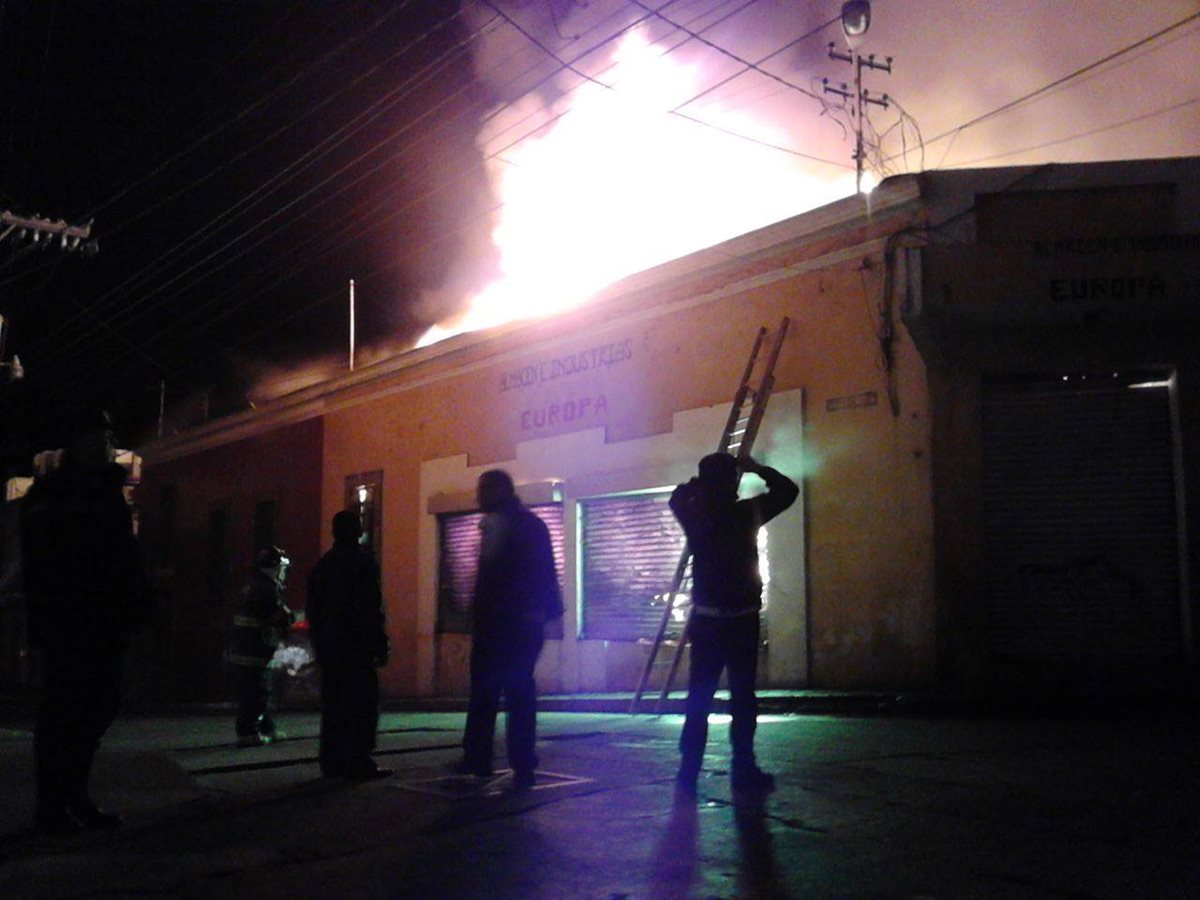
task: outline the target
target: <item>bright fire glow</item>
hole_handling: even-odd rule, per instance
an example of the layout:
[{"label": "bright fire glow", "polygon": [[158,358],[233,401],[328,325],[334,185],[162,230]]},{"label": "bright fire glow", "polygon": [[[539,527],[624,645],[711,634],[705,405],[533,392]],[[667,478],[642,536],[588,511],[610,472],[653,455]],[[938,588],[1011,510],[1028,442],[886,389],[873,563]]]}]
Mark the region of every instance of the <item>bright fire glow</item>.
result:
[{"label": "bright fire glow", "polygon": [[[422,347],[453,335],[517,319],[554,314],[576,306],[617,280],[853,193],[853,173],[822,180],[804,169],[812,163],[773,148],[793,144],[785,134],[744,114],[710,105],[686,113],[720,125],[724,132],[669,112],[703,90],[699,72],[633,30],[621,40],[611,67],[601,77],[610,87],[587,81],[565,95],[558,108],[540,108],[542,101],[526,97],[479,138],[503,205],[493,232],[501,276],[471,299],[459,319],[434,326],[417,344]],[[535,135],[503,150],[515,137],[562,116]]]},{"label": "bright fire glow", "polygon": [[756,537],[756,542],[759,558],[759,572],[763,588],[762,601],[763,610],[769,607],[770,584],[771,580],[770,574],[768,533],[766,527],[759,527]]}]

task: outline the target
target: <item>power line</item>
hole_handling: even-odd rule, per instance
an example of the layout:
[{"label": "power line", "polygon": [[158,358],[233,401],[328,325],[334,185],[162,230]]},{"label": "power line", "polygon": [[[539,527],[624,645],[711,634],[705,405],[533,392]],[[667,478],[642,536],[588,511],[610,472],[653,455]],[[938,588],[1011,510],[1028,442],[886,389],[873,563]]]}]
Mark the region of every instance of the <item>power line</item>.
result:
[{"label": "power line", "polygon": [[1194,97],[1187,100],[1141,115],[1060,138],[1018,149],[1003,152],[958,163],[952,168],[973,166],[977,164],[1059,145],[1113,130],[1175,112],[1187,107],[1200,103],[1200,97]]},{"label": "power line", "polygon": [[[834,17],[792,40],[768,54],[756,60],[753,64],[744,66],[741,70],[720,80],[676,107],[675,112],[730,83],[750,71],[761,71],[760,67],[765,63],[809,38],[814,36],[839,21],[840,17]],[[809,92],[813,96],[818,96],[813,92]]]},{"label": "power line", "polygon": [[[751,137],[683,113],[678,110],[694,101],[694,97],[665,113],[692,123],[775,151],[810,160],[845,167],[842,164]],[[572,62],[566,62],[525,29],[516,23],[506,14],[488,0],[483,0],[533,44],[562,66],[586,81],[611,91],[617,91],[615,86],[599,80],[574,66]],[[748,0],[733,11],[710,25],[706,26],[706,30],[724,22],[758,2],[758,0]],[[675,27],[689,36],[687,40],[697,40],[709,47],[718,47],[714,43],[701,37],[698,33],[672,23]],[[497,150],[495,155],[502,153],[531,136],[527,134]],[[544,128],[570,113],[570,108],[547,123],[542,123],[538,130]],[[753,69],[760,72],[756,64],[746,63],[746,71]],[[650,14],[669,22],[659,12],[647,10]],[[741,58],[727,51],[722,51],[736,59]],[[667,52],[672,52],[682,45],[681,43]],[[646,9],[640,2],[633,5]],[[782,82],[794,87],[790,82]],[[811,92],[803,91],[813,97]],[[698,96],[702,96],[707,90]]]},{"label": "power line", "polygon": [[[94,303],[92,307],[99,307],[107,300],[115,297],[124,289],[131,288],[139,281],[143,281],[152,276],[157,268],[162,268],[168,265],[184,251],[193,246],[195,242],[207,232],[214,231],[226,219],[232,216],[261,190],[283,176],[299,161],[288,166],[285,170],[217,216],[178,242],[158,257],[108,291]],[[260,148],[283,132],[337,97],[342,91],[337,91],[309,111],[305,115],[273,133],[253,147],[237,155],[231,160],[221,166],[207,172],[166,199],[150,207],[151,211],[155,210],[181,195],[214,177],[216,173],[256,149]],[[446,20],[400,50],[399,54],[406,52],[428,35],[452,19]],[[148,213],[144,211],[134,219],[107,231],[110,236],[119,232]],[[79,319],[78,315],[62,324],[64,328],[70,327]],[[358,38],[343,43],[343,48]],[[232,124],[232,120],[223,125],[222,128]],[[332,54],[325,58],[322,62],[331,58]],[[389,59],[395,58],[397,54],[393,54]],[[58,336],[61,340],[61,331]]]},{"label": "power line", "polygon": [[310,74],[340,54],[348,47],[357,42],[409,6],[413,0],[404,0],[400,4],[386,12],[362,31],[343,42],[319,59],[293,74],[290,78],[274,87],[268,93],[241,110],[231,118],[217,126],[186,147],[173,154],[149,172],[127,185],[90,212],[91,218],[133,190],[169,168],[178,161],[224,132],[237,123],[294,87]]},{"label": "power line", "polygon": [[[768,145],[763,142],[757,142],[766,146],[770,146],[773,149],[779,150],[784,152],[788,152],[795,153],[795,151],[791,151],[787,148],[778,147],[774,145]],[[735,136],[742,137],[744,138],[746,136],[738,135],[733,132],[726,131],[726,133],[732,134]],[[698,122],[701,124],[708,126],[708,123],[699,122],[699,120],[692,120]],[[559,65],[562,65],[561,60]],[[577,73],[578,75],[578,70],[575,70]],[[823,162],[829,162],[828,160]],[[754,140],[750,139],[746,138],[749,140]]]},{"label": "power line", "polygon": [[[324,146],[326,152],[339,146],[364,126],[387,110],[387,102],[396,101],[410,89],[424,82],[412,83],[417,77],[425,80],[432,76],[426,68],[355,118],[347,126],[330,136],[278,173],[230,208],[177,244],[141,271],[127,278],[120,284],[106,292],[92,307],[97,307],[117,297],[123,289],[130,288],[140,280],[150,277],[154,267],[167,262],[178,250],[190,248],[194,240],[208,232],[214,234],[223,220],[230,219],[235,220],[239,207],[251,208],[264,200],[282,183],[281,179],[302,162],[312,161],[313,154]],[[183,272],[176,275],[121,311],[126,317],[139,307],[144,305],[164,289],[198,268],[238,242],[258,228],[276,218],[280,213],[326,184],[348,167],[344,167],[334,175],[320,182],[316,188],[311,188],[299,198],[281,209],[277,210],[202,259]],[[56,335],[58,346],[55,356],[66,353],[79,343],[86,335],[71,342],[62,342],[61,333]],[[451,58],[451,53],[455,52],[479,32],[476,32],[430,65],[436,65]],[[264,194],[254,203],[249,203],[266,188],[273,185],[272,189]],[[356,159],[354,164],[371,153],[384,142]],[[395,133],[388,140],[395,139],[401,133]],[[363,120],[371,111],[375,114]],[[427,32],[419,41],[432,32]]]},{"label": "power line", "polygon": [[[360,155],[360,159],[364,158],[372,153],[375,149],[379,149],[376,147],[361,156]],[[596,46],[601,46],[614,38],[616,36],[613,36],[603,41],[598,45]],[[258,223],[261,225],[264,224],[272,218],[274,218],[274,216],[272,216],[262,222]],[[707,124],[709,123],[701,123],[699,124],[703,124],[707,127],[713,127]],[[773,149],[785,150],[786,152],[786,148],[779,148],[777,147]],[[687,29],[681,29],[685,31],[685,33],[689,33]],[[736,135],[734,136],[742,137],[746,137],[741,135]],[[823,162],[829,162],[831,161],[823,160]],[[593,47],[593,51],[588,51],[590,52],[594,52],[594,48]],[[176,295],[172,295],[172,297],[177,296],[177,293]],[[563,70],[560,67],[559,71]],[[691,119],[691,117],[684,117],[687,118]],[[695,33],[693,32],[689,32],[693,34]],[[311,191],[307,193],[312,193]],[[726,132],[729,133],[733,133],[731,132]],[[695,120],[693,121],[697,121],[699,120]],[[210,253],[210,257],[212,256]],[[172,298],[168,298],[166,299],[170,299]],[[835,165],[837,165],[836,162]],[[304,198],[299,198],[302,199]]]},{"label": "power line", "polygon": [[1055,89],[1060,86],[1127,54],[1199,19],[1199,11],[1074,71],[1034,90],[942,133],[926,142],[926,146],[936,143],[951,135],[955,136],[968,129]]},{"label": "power line", "polygon": [[[385,142],[381,142],[381,144],[374,147],[369,150],[365,153],[364,154],[360,154],[351,164],[352,165],[360,161],[368,156],[378,148],[382,143],[386,143],[386,140]],[[278,215],[279,211],[275,211],[277,212],[273,214],[266,219],[259,222],[258,225],[254,226],[256,228],[260,226],[271,219],[276,217]],[[455,94],[451,95],[451,97],[446,99],[453,99],[453,97],[458,95],[462,93],[462,89],[458,90],[460,91],[455,92]],[[174,293],[176,294],[170,295],[172,296],[166,299],[172,299],[175,297],[179,296],[179,292]],[[310,190],[306,192],[305,196],[312,193],[314,189],[310,189]],[[423,118],[430,114],[428,113],[431,111],[427,111],[421,118]],[[410,127],[416,123],[410,123],[408,124],[410,125],[406,126],[406,130]],[[243,232],[243,234],[239,237],[244,237],[245,235],[249,233],[250,232]],[[487,26],[491,24],[490,22],[484,25],[483,28],[489,27]],[[324,183],[326,183],[332,179],[326,178]],[[345,170],[350,167],[348,166],[339,171],[345,171]],[[298,200],[297,201],[293,201],[293,203],[288,205],[290,206],[289,207],[295,204]],[[227,244],[223,249],[228,249],[229,245],[231,244]],[[600,42],[602,43],[597,45],[597,46],[601,46],[604,42]],[[391,158],[392,159],[396,158],[394,154]],[[393,138],[399,136],[397,135],[393,135]],[[209,258],[210,258],[214,255],[212,254],[211,253]],[[236,238],[235,241],[230,243],[232,244],[236,242]],[[480,33],[477,30],[476,34]],[[244,253],[243,253],[238,255],[244,255]],[[443,56],[443,59],[447,57]],[[340,173],[334,173],[336,174],[334,175],[338,174]],[[304,199],[302,198],[297,198],[300,199]],[[480,31],[482,30],[484,29],[480,29]],[[402,150],[401,152],[403,152],[403,148]],[[277,231],[274,233],[278,233]]]},{"label": "power line", "polygon": [[[278,215],[278,210],[276,213],[269,217],[265,220],[260,220],[256,225],[252,226],[249,230],[243,231],[241,235],[240,235],[228,244],[225,245],[221,250],[227,249],[233,243],[235,243],[240,240],[246,236],[254,230],[260,227],[268,221]],[[616,37],[616,35],[612,35],[600,42],[586,52],[590,53],[602,46]],[[240,253],[236,256],[243,256],[251,249],[255,246],[257,246],[263,242],[266,238],[258,240],[255,244],[250,247],[246,248]],[[370,155],[375,150],[373,149],[378,149],[378,144],[377,147],[373,148],[365,153],[360,155],[356,161],[356,162]],[[128,308],[132,309],[137,306],[143,304],[148,301],[150,297],[143,296],[133,307]],[[167,300],[172,299],[179,296],[181,291],[187,289],[186,285],[185,287],[166,298]],[[202,263],[216,257],[217,253],[210,253],[209,256],[202,260]],[[286,226],[281,226],[272,233],[272,235],[268,235],[268,237],[278,233]],[[212,274],[212,269],[209,272],[202,276],[197,276],[197,280],[203,277],[207,277],[207,275]],[[487,26],[486,24],[480,31],[485,30],[490,24],[489,22]],[[345,187],[337,193],[344,193],[346,189]],[[160,292],[162,286],[159,287],[154,293]],[[388,159],[393,159],[400,154],[396,154]],[[311,190],[305,193],[310,194],[315,191]],[[410,123],[410,126],[406,126],[405,130],[413,124],[416,123]],[[180,322],[179,325],[181,326],[186,323]],[[626,30],[631,26],[627,26],[626,29],[622,29],[622,31]],[[289,204],[289,206],[293,205],[297,201],[293,201],[293,204]],[[326,182],[330,181],[332,179],[326,179]],[[172,280],[178,280],[178,276]],[[63,347],[63,349],[70,349],[67,347]],[[347,168],[349,167],[344,167],[343,172]],[[395,135],[392,137],[397,137],[400,135]],[[362,180],[360,179],[355,179],[355,181]],[[401,152],[405,149],[407,148],[402,148]],[[191,268],[195,269],[196,265]],[[213,305],[210,303],[205,305]],[[355,182],[351,182],[351,185]],[[196,280],[194,280],[193,283],[194,284]],[[128,321],[124,324],[128,324]],[[78,343],[78,340],[75,342]]]},{"label": "power line", "polygon": [[703,37],[699,34],[676,22],[661,13],[638,0],[629,0],[634,6],[638,7],[667,24],[687,34],[692,38],[709,47],[715,51],[764,76],[817,101],[822,103],[822,98],[817,94],[783,78],[736,54],[724,47]]},{"label": "power line", "polygon": [[[611,36],[598,43],[592,48],[587,52],[592,52],[609,41],[613,39],[613,36]],[[370,155],[373,150],[378,148],[372,148],[372,150],[369,150],[365,153],[360,155],[355,161],[356,162],[361,160]],[[495,18],[488,23],[484,23],[486,24],[474,33],[477,34],[481,32],[491,25],[491,22],[495,21]],[[459,94],[462,93],[462,89],[459,91],[452,95],[446,100],[452,99]],[[180,295],[178,291],[176,293],[165,299],[172,299]],[[238,254],[239,256],[244,255],[246,251],[253,248],[248,248],[245,251],[244,249],[242,253]],[[243,237],[250,232],[247,231],[242,233],[239,237]],[[406,127],[406,129],[412,126],[415,122],[410,122]],[[388,159],[393,159],[400,154],[395,154]],[[424,118],[431,111],[427,111],[421,118]],[[403,148],[400,152],[405,152],[403,151],[408,148]],[[521,77],[519,73],[516,77],[517,78]],[[229,245],[225,245],[227,246],[222,249],[227,249]],[[310,191],[306,193],[312,193],[311,189]],[[260,222],[259,225],[263,224],[263,222]],[[262,243],[261,239],[258,243]],[[278,215],[278,210],[277,212],[275,215]],[[277,231],[273,233],[278,233],[278,229]],[[397,134],[392,137],[398,136]],[[326,179],[327,182],[330,179]],[[288,205],[294,205],[294,203]],[[273,218],[273,216],[267,218]],[[210,303],[205,305],[211,305]],[[344,187],[342,193],[345,189]],[[253,227],[258,227],[257,225]],[[210,253],[210,258],[212,255]],[[442,101],[445,102],[447,101]],[[236,243],[236,238],[235,241]],[[184,323],[179,323],[182,324]]]}]

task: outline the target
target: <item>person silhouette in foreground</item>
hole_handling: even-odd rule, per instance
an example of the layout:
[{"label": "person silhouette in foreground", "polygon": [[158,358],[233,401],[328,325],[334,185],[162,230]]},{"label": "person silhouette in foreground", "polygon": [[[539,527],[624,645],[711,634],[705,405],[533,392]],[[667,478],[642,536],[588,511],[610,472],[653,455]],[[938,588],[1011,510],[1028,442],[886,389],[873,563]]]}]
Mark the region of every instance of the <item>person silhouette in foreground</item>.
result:
[{"label": "person silhouette in foreground", "polygon": [[[680,737],[681,764],[675,781],[685,794],[695,795],[707,737],[708,717],[723,668],[727,671],[731,700],[732,786],[739,790],[772,791],[774,778],[757,766],[754,748],[757,710],[755,687],[763,587],[758,565],[757,537],[760,527],[791,506],[800,492],[796,484],[779,472],[748,457],[738,459],[726,453],[714,453],[700,459],[698,476],[674,489],[669,505],[685,532],[692,555],[693,607],[687,630],[691,643],[690,668],[685,723]],[[756,474],[766,483],[767,493],[740,501],[737,494],[742,471]]]},{"label": "person silhouette in foreground", "polygon": [[282,737],[277,731],[272,713],[273,697],[277,669],[270,665],[275,652],[282,645],[287,629],[301,617],[286,605],[282,593],[291,561],[280,547],[271,546],[260,550],[255,556],[253,573],[241,592],[238,613],[234,616],[232,636],[227,658],[235,666],[238,709],[235,724],[238,748],[260,746]]},{"label": "person silhouette in foreground", "polygon": [[500,696],[503,692],[507,701],[506,738],[508,760],[516,787],[529,787],[535,784],[536,689],[533,672],[543,645],[546,623],[563,616],[563,603],[548,529],[544,522],[526,508],[517,497],[511,477],[501,469],[483,472],[477,483],[477,501],[484,514],[481,524],[482,538],[472,610],[472,645],[470,661],[470,700],[462,744],[464,756],[456,768],[461,773],[484,777],[492,776],[493,738]]},{"label": "person silhouette in foreground", "polygon": [[352,780],[367,780],[392,775],[392,770],[378,767],[372,758],[378,722],[379,689],[376,669],[387,664],[389,648],[384,623],[379,568],[371,554],[360,546],[361,526],[356,512],[344,510],[335,514],[332,521],[333,547],[323,555],[309,575],[306,608],[313,647],[320,667],[321,711],[319,761],[322,774],[328,777],[345,776]]},{"label": "person silhouette in foreground", "polygon": [[112,420],[105,411],[95,410],[79,413],[71,422],[63,465],[36,480],[21,504],[23,568],[30,641],[41,653],[43,685],[35,730],[37,794],[35,829],[50,836],[65,836],[84,829],[109,830],[122,824],[119,815],[99,810],[89,795],[90,770],[101,740],[118,712],[124,661],[131,636],[150,620],[150,597],[142,552],[133,530],[131,513],[123,493],[126,471],[114,461]]}]

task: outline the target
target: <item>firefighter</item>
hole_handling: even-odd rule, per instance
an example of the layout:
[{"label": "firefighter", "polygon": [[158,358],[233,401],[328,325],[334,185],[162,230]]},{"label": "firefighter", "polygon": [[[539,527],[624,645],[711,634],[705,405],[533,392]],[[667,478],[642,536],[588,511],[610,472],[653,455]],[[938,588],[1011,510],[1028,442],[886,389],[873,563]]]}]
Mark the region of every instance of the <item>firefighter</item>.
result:
[{"label": "firefighter", "polygon": [[238,747],[252,747],[266,744],[283,736],[276,729],[271,710],[276,669],[270,665],[276,650],[283,642],[286,630],[301,617],[284,603],[283,592],[290,560],[281,548],[272,546],[260,550],[255,557],[253,574],[241,592],[239,610],[233,620],[233,633],[227,659],[235,666],[238,710],[235,726]]},{"label": "firefighter", "polygon": [[149,592],[141,550],[133,531],[131,513],[123,493],[126,471],[115,462],[113,423],[106,411],[88,410],[71,421],[62,467],[38,478],[22,502],[21,519],[24,586],[29,605],[29,638],[42,657],[43,686],[35,733],[37,796],[35,827],[44,834],[60,836],[86,829],[110,830],[121,825],[120,817],[98,809],[88,793],[89,772],[101,739],[117,714],[123,665],[131,636],[150,619]]}]

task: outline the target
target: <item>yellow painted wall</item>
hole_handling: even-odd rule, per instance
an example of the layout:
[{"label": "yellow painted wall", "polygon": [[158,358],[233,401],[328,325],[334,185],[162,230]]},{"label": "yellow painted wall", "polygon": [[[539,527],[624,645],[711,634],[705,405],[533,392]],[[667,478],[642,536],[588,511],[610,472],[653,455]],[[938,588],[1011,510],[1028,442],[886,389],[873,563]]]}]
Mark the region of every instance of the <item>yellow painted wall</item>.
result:
[{"label": "yellow painted wall", "polygon": [[[611,299],[591,308],[489,337],[403,373],[375,397],[325,412],[323,513],[326,521],[341,505],[346,475],[380,468],[384,473],[382,569],[394,653],[383,681],[393,696],[427,692],[435,656],[428,613],[420,613],[419,522],[427,515],[418,493],[422,462],[464,454],[469,466],[504,465],[527,442],[600,427],[609,444],[670,431],[673,413],[730,403],[756,330],[789,315],[793,323],[776,371],[776,391],[805,390],[803,473],[806,504],[809,685],[834,688],[928,684],[933,679],[935,651],[927,389],[923,364],[898,322],[893,341],[893,411],[879,341],[883,262],[879,252],[828,257],[828,264],[794,264],[814,255],[813,248],[793,251],[792,270],[759,264],[675,284],[660,293]],[[605,347],[619,362],[517,387],[520,373]]]}]

